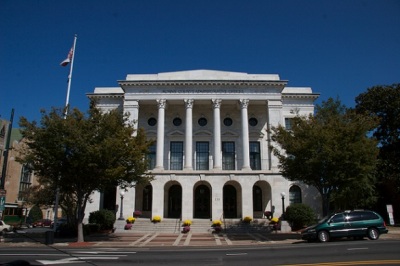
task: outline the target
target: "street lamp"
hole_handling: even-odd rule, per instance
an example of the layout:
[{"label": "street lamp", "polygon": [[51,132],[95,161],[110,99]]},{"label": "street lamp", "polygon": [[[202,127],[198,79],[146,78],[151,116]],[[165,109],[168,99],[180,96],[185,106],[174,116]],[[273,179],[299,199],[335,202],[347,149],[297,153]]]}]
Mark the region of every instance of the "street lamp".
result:
[{"label": "street lamp", "polygon": [[118,220],[125,220],[123,216],[123,200],[125,192],[126,191],[122,190],[120,192],[120,197],[121,201],[120,206],[121,204],[120,211],[120,216]]},{"label": "street lamp", "polygon": [[284,202],[285,196],[286,195],[285,192],[281,192],[280,195],[281,195],[282,203],[282,220],[284,220],[285,212],[285,206]]}]

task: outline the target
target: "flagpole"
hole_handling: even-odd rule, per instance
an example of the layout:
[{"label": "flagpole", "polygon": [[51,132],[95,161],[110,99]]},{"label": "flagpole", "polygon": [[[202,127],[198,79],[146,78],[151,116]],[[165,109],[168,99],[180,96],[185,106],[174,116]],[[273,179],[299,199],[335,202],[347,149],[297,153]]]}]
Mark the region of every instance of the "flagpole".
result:
[{"label": "flagpole", "polygon": [[[76,48],[77,34],[75,34],[74,39],[74,41],[72,51],[72,55],[70,67],[70,70],[68,78],[68,82],[66,99],[65,108],[64,119],[66,119],[67,118],[69,102],[69,98],[71,85],[72,77],[73,66],[75,53]],[[53,230],[53,238],[48,242],[52,242],[47,244],[53,244],[54,242],[54,234],[57,230],[58,213],[59,197],[59,187],[57,183],[56,192],[54,205],[54,209]]]},{"label": "flagpole", "polygon": [[77,35],[76,33],[74,37],[73,50],[72,57],[70,66],[70,70],[68,78],[67,94],[66,96],[65,111],[64,118],[67,116],[69,103],[70,90],[71,86],[72,78],[73,67],[75,54],[76,44],[77,39]]}]

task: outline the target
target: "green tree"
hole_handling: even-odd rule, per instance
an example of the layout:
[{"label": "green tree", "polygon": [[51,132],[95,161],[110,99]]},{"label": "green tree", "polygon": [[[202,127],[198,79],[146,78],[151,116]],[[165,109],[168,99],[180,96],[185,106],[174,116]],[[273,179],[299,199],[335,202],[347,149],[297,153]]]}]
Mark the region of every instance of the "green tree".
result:
[{"label": "green tree", "polygon": [[317,188],[322,197],[323,211],[326,216],[330,208],[329,203],[334,200],[335,208],[349,208],[362,207],[367,205],[375,200],[374,175],[377,152],[376,141],[367,137],[368,132],[376,125],[376,120],[367,116],[360,115],[342,105],[340,101],[331,98],[316,107],[316,112],[315,116],[302,117],[298,116],[293,118],[291,130],[287,130],[281,125],[272,129],[272,138],[280,147],[273,147],[274,155],[278,158],[282,175],[290,181],[300,181]]},{"label": "green tree", "polygon": [[373,132],[373,136],[379,141],[379,155],[377,177],[383,204],[393,204],[395,218],[400,219],[400,84],[395,84],[387,86],[385,85],[371,87],[365,92],[356,97],[356,112],[364,114],[373,117],[379,118],[379,123]]},{"label": "green tree", "polygon": [[136,183],[148,183],[152,177],[146,174],[147,168],[146,154],[151,143],[147,140],[142,130],[135,131],[133,125],[128,119],[128,115],[123,115],[117,110],[104,113],[94,107],[94,102],[86,115],[75,108],[64,117],[63,110],[54,108],[48,113],[43,110],[40,126],[36,121],[30,122],[23,116],[20,120],[21,132],[27,143],[26,148],[21,151],[21,155],[18,160],[31,166],[36,175],[40,184],[54,190],[59,189],[60,195],[64,195],[64,201],[76,207],[78,242],[84,242],[82,222],[85,215],[85,209],[92,193],[96,191],[103,191],[111,186],[131,187]]}]

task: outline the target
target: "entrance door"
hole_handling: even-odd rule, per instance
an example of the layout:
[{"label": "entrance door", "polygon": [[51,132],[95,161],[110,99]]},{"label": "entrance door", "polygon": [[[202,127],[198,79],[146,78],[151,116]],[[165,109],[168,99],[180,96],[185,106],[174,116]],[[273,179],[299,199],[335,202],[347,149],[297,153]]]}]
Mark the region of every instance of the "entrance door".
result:
[{"label": "entrance door", "polygon": [[236,190],[234,186],[230,185],[225,185],[223,189],[223,209],[225,218],[237,218],[237,199]]},{"label": "entrance door", "polygon": [[210,212],[210,189],[205,185],[199,185],[195,190],[195,210],[194,217],[197,218],[209,218],[211,217]]},{"label": "entrance door", "polygon": [[180,218],[181,216],[181,210],[182,194],[182,190],[181,186],[177,185],[174,185],[170,187],[168,197],[168,218]]}]

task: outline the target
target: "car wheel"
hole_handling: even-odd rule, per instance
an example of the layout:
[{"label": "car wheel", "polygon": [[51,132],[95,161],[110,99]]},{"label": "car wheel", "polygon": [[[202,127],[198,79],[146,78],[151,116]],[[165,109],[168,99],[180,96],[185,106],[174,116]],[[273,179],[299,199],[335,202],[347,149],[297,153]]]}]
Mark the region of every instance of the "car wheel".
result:
[{"label": "car wheel", "polygon": [[326,231],[319,231],[318,234],[318,240],[321,242],[328,242],[329,240],[329,233]]},{"label": "car wheel", "polygon": [[369,228],[367,234],[369,239],[372,240],[377,240],[379,237],[379,233],[377,229],[375,228]]}]

